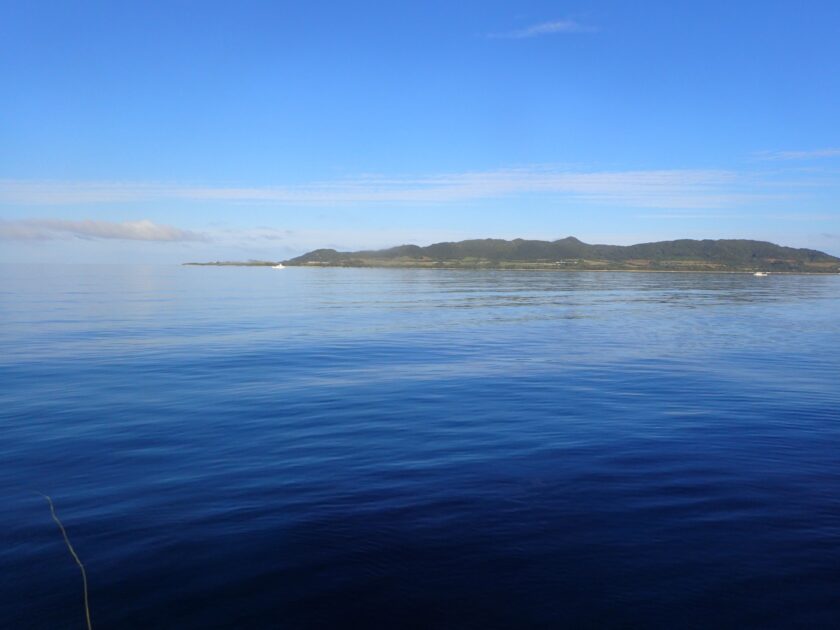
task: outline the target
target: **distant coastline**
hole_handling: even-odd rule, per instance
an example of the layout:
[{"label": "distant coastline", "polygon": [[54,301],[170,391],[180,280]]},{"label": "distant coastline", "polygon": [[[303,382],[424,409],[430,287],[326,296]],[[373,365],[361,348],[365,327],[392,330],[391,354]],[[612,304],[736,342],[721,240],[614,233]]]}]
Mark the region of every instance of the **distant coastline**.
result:
[{"label": "distant coastline", "polygon": [[763,241],[741,240],[685,240],[665,241],[626,246],[612,245],[590,245],[572,237],[554,241],[486,239],[439,243],[428,246],[404,245],[388,249],[351,252],[340,252],[333,249],[318,249],[298,257],[282,261],[243,261],[187,262],[188,266],[231,266],[270,267],[280,263],[292,267],[412,268],[429,269],[465,269],[565,271],[680,272],[711,273],[751,273],[758,272],[807,274],[835,274],[840,272],[840,258],[816,250],[791,248]]},{"label": "distant coastline", "polygon": [[281,261],[258,261],[253,260],[249,261],[223,261],[201,262],[188,262],[182,264],[185,266],[235,266],[258,267],[271,267],[281,263]]}]

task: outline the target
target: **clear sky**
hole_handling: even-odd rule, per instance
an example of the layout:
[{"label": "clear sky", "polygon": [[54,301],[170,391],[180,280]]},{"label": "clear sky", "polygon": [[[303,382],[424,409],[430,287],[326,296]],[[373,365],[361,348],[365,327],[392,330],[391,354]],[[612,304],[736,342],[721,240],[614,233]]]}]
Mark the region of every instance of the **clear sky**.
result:
[{"label": "clear sky", "polygon": [[0,1],[0,261],[139,262],[259,258],[278,259],[318,247],[359,248],[482,237],[554,239],[574,235],[588,242],[627,243],[676,238],[755,238],[840,254],[840,3],[836,0],[672,0],[340,2],[80,1]]}]

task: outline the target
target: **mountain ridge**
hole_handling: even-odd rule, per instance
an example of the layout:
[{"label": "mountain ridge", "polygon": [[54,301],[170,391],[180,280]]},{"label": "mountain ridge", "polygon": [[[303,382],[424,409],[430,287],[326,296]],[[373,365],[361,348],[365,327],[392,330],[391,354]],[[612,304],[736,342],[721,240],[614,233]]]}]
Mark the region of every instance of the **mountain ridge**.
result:
[{"label": "mountain ridge", "polygon": [[741,239],[683,239],[623,245],[589,244],[571,236],[553,241],[526,239],[472,239],[454,242],[442,242],[424,246],[406,244],[384,249],[341,252],[334,249],[318,249],[285,261],[288,266],[399,267],[542,268],[592,270],[640,270],[765,271],[830,273],[840,271],[840,259],[818,250],[787,247],[764,241]]}]

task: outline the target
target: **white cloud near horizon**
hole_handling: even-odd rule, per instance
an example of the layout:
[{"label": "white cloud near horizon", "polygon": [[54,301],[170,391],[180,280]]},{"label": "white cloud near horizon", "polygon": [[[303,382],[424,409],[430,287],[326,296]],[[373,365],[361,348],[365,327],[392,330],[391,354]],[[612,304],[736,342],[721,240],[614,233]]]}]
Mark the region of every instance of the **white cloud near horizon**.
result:
[{"label": "white cloud near horizon", "polygon": [[825,149],[803,150],[789,150],[763,151],[756,154],[757,159],[771,161],[794,160],[804,160],[836,157],[840,157],[840,148],[823,148]]},{"label": "white cloud near horizon", "polygon": [[596,29],[581,24],[574,20],[567,19],[563,20],[557,20],[540,23],[525,28],[503,33],[493,33],[488,36],[492,38],[513,39],[523,39],[555,34],[586,33],[596,32]]},{"label": "white cloud near horizon", "polygon": [[0,240],[51,240],[72,238],[172,242],[199,241],[208,240],[205,235],[195,232],[157,223],[147,220],[121,222],[85,220],[21,219],[19,220],[0,220]]},{"label": "white cloud near horizon", "polygon": [[0,203],[15,205],[58,205],[170,201],[252,203],[268,203],[287,206],[333,206],[367,204],[442,204],[530,195],[557,196],[571,201],[643,208],[698,209],[731,207],[748,202],[780,197],[778,179],[764,181],[759,176],[723,170],[694,169],[608,171],[582,172],[549,167],[518,168],[431,175],[392,177],[372,175],[295,185],[251,187],[203,186],[176,184],[115,182],[67,182],[20,180],[0,180]]}]

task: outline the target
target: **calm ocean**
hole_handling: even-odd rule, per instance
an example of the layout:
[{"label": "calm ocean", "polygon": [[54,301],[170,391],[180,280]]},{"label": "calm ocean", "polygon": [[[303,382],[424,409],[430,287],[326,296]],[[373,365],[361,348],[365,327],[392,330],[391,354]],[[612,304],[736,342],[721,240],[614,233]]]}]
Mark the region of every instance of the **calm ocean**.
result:
[{"label": "calm ocean", "polygon": [[0,577],[0,626],[7,628],[82,628],[82,579],[39,492],[49,494],[88,573],[93,628],[446,628],[551,627],[602,628],[840,627],[840,277],[416,270],[90,266],[0,266]]}]

